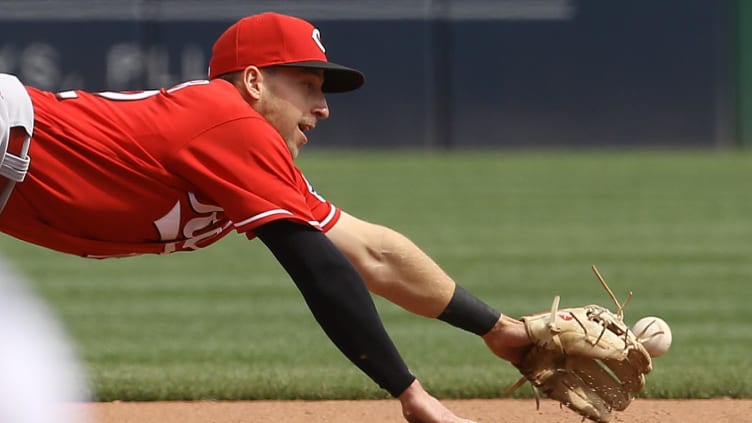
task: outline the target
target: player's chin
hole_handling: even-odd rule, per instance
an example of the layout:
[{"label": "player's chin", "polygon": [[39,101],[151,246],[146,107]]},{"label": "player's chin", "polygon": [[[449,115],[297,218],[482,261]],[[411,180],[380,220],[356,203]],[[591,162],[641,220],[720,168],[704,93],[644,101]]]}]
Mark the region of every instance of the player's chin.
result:
[{"label": "player's chin", "polygon": [[288,146],[292,154],[293,158],[297,157],[300,151],[307,142],[308,141],[305,135],[301,132],[299,137],[295,137],[293,142],[289,143]]},{"label": "player's chin", "polygon": [[298,143],[294,140],[286,140],[287,147],[293,159],[297,158],[299,151],[302,146],[302,145]]}]

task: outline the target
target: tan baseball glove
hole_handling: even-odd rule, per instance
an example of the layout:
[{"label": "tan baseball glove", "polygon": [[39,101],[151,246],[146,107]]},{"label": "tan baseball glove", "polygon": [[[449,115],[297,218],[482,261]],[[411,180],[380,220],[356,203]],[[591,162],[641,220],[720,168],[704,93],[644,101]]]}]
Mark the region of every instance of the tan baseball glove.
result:
[{"label": "tan baseball glove", "polygon": [[593,265],[594,272],[618,308],[616,313],[597,305],[559,309],[559,297],[554,297],[551,312],[522,317],[534,346],[518,366],[523,377],[506,392],[511,393],[527,381],[531,382],[538,405],[540,391],[550,398],[558,401],[585,417],[597,422],[609,422],[612,418],[611,410],[623,411],[646,384],[645,375],[652,370],[651,357],[623,320],[623,311],[631,296],[621,305]]}]

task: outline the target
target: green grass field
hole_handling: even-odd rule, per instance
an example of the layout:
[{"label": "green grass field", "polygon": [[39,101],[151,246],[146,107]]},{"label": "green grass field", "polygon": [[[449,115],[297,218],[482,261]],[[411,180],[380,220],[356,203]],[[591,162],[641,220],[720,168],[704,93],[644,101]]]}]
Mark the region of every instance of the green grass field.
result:
[{"label": "green grass field", "polygon": [[[478,152],[470,153],[380,152],[331,152],[310,150],[303,153],[298,164],[320,193],[355,215],[391,226],[414,239],[463,285],[507,314],[517,316],[549,308],[553,295],[561,294],[563,307],[595,302],[612,305],[589,268],[594,263],[621,299],[630,291],[635,294],[625,316],[630,324],[645,315],[660,315],[672,325],[675,343],[666,355],[655,360],[644,396],[661,398],[752,397],[752,307],[752,154],[712,152]],[[98,261],[66,256],[3,237],[0,246],[52,306],[75,341],[99,400],[319,398],[377,398],[386,396],[339,353],[315,323],[291,281],[260,243],[234,234],[210,248],[192,253]],[[414,316],[378,298],[376,302],[386,326],[411,368],[431,391],[442,397],[496,397],[519,377],[514,367],[493,357],[479,338],[436,321]],[[525,387],[515,395],[530,396]]]}]

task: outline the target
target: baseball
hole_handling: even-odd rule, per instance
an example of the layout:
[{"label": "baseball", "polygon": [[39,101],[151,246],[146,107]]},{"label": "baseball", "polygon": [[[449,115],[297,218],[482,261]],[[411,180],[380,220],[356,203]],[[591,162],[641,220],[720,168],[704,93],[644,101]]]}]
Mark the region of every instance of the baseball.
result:
[{"label": "baseball", "polygon": [[632,330],[634,334],[653,359],[662,355],[670,348],[672,341],[672,335],[671,330],[667,323],[661,318],[653,316],[648,316],[640,319],[633,325]]}]

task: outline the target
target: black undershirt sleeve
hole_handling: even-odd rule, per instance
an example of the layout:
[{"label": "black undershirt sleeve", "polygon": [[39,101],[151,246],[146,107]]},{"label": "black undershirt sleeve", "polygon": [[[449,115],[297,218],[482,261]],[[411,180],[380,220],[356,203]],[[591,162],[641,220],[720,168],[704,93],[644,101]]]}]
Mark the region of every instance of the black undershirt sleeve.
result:
[{"label": "black undershirt sleeve", "polygon": [[380,386],[396,398],[415,380],[386,332],[379,317],[374,303],[360,275],[346,258],[322,232],[310,227],[284,220],[279,220],[263,225],[255,230],[256,234],[272,253],[297,285],[316,320],[331,340],[344,354],[351,361]]}]

